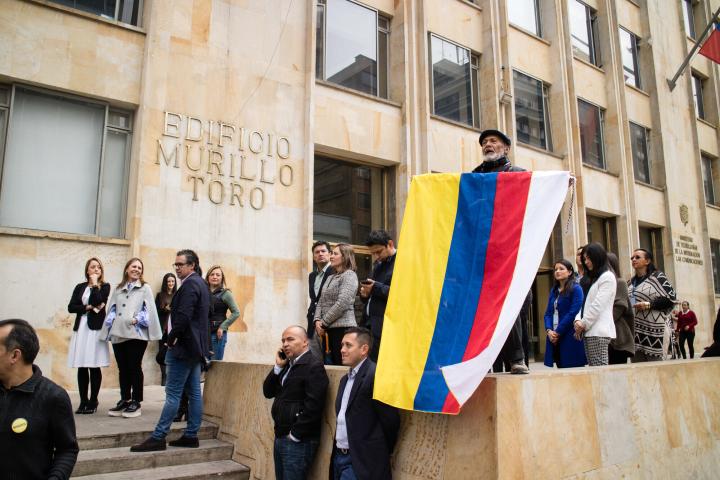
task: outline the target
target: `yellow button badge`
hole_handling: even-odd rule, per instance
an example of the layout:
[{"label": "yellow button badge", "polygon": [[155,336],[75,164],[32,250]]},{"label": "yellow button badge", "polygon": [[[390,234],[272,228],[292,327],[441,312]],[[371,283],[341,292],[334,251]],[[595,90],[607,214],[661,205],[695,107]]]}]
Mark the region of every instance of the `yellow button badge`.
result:
[{"label": "yellow button badge", "polygon": [[23,433],[27,428],[28,423],[26,419],[22,418],[17,418],[12,422],[11,427],[13,432],[16,433]]}]

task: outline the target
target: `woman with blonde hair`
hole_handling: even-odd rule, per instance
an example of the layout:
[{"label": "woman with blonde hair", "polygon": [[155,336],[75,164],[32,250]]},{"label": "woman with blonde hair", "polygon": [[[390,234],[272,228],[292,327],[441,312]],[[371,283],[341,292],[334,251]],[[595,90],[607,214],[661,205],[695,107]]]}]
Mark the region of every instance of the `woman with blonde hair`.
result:
[{"label": "woman with blonde hair", "polygon": [[330,255],[330,264],[336,272],[329,276],[323,289],[323,293],[318,302],[315,313],[314,323],[319,340],[323,338],[326,332],[328,335],[328,345],[333,365],[343,365],[340,350],[345,330],[351,327],[357,326],[354,310],[355,297],[358,291],[358,282],[353,248],[349,244],[341,243],[334,246]]},{"label": "woman with blonde hair", "polygon": [[121,398],[117,405],[108,411],[109,416],[132,418],[141,415],[141,403],[143,399],[143,381],[142,360],[149,341],[162,339],[161,328],[151,288],[143,279],[144,266],[140,258],[132,258],[125,265],[122,280],[111,297],[109,310],[103,326],[103,332],[113,345],[113,349],[118,367]]},{"label": "woman with blonde hair", "polygon": [[[240,315],[240,311],[230,290],[226,286],[224,273],[220,265],[214,265],[208,271],[205,278],[210,290],[210,297],[209,320],[212,360],[222,360],[224,356],[224,352],[227,341],[227,332],[230,327]],[[230,317],[226,316],[229,309]]]},{"label": "woman with blonde hair", "polygon": [[[86,281],[79,284],[75,287],[68,305],[68,312],[76,314],[68,355],[68,367],[78,369],[77,377],[80,402],[75,414],[91,414],[96,411],[98,404],[98,396],[102,380],[101,367],[109,367],[109,349],[100,332],[106,312],[105,308],[110,292],[110,284],[104,281],[104,268],[100,260],[92,256],[85,264],[85,275]],[[88,386],[90,386],[90,395],[88,398]]]}]

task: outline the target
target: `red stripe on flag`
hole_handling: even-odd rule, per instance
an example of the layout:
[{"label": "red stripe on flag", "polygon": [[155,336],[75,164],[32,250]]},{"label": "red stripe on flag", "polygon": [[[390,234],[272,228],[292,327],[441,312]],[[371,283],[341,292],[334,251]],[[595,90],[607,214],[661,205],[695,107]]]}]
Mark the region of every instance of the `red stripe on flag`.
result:
[{"label": "red stripe on flag", "polygon": [[442,413],[453,414],[458,414],[460,410],[460,406],[453,394],[450,391],[447,396],[444,404],[442,408]]},{"label": "red stripe on flag", "polygon": [[716,28],[700,49],[699,53],[705,56],[710,59],[716,63],[720,64],[720,32],[717,28],[717,23]]},{"label": "red stripe on flag", "polygon": [[488,346],[495,330],[508,291],[513,278],[531,180],[532,172],[522,173],[502,173],[498,174],[495,201],[495,206],[486,257],[485,274],[473,325],[463,358],[463,362],[475,357]]}]

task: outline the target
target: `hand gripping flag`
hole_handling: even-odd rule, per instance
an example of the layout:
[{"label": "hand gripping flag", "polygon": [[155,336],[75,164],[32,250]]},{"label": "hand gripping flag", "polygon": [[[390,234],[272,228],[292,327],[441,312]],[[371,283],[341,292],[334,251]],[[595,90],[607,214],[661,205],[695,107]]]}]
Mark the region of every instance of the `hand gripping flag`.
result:
[{"label": "hand gripping flag", "polygon": [[413,177],[403,220],[390,295],[386,310],[373,398],[390,405],[410,410],[456,414],[480,384],[503,346],[530,288],[568,189],[569,173],[545,171],[477,174],[430,174]]}]

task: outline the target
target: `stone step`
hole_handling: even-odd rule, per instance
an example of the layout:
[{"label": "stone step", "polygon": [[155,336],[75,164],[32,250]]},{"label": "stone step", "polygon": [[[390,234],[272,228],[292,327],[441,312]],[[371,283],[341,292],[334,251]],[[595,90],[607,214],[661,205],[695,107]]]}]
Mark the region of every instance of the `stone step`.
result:
[{"label": "stone step", "polygon": [[202,480],[207,480],[219,478],[233,480],[250,480],[250,468],[230,460],[222,460],[188,465],[181,465],[141,469],[110,473],[106,473],[77,477],[72,477],[81,480]]},{"label": "stone step", "polygon": [[92,450],[85,450],[80,452],[73,472],[73,476],[78,476],[118,472],[130,470],[148,469],[232,459],[233,444],[213,439],[210,440],[200,440],[200,448],[188,448],[170,447],[166,450],[154,452],[130,452],[129,447],[107,448]]},{"label": "stone step", "polygon": [[[122,431],[113,431],[106,428],[98,428],[104,433],[79,435],[78,440],[80,451],[87,450],[108,449],[122,447],[127,447],[141,442],[148,438],[154,429],[154,423],[149,423],[134,431],[130,430]],[[218,427],[211,423],[203,421],[197,436],[201,440],[212,439],[217,437]],[[181,436],[182,432],[186,425],[186,422],[173,423],[173,424],[167,440],[173,440]],[[121,424],[124,419],[118,420]]]}]

